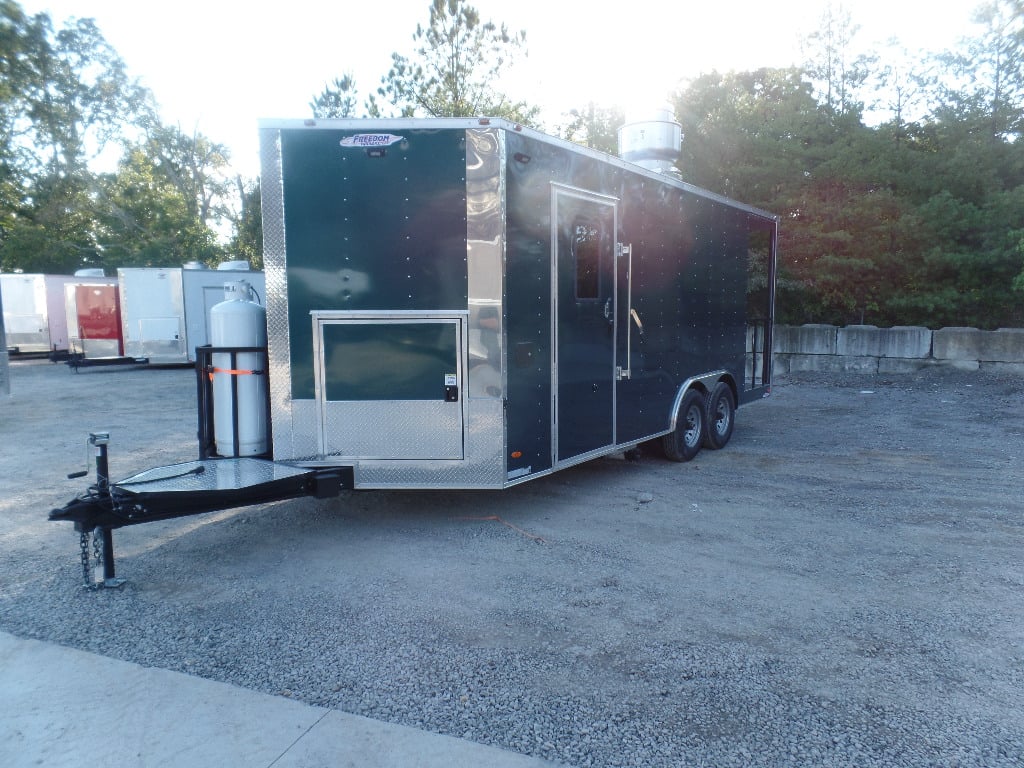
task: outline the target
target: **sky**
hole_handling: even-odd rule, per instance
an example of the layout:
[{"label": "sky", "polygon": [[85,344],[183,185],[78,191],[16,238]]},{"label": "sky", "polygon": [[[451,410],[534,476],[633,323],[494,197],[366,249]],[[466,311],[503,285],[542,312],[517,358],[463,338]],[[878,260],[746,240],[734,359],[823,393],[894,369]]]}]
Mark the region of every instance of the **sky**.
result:
[{"label": "sky", "polygon": [[[392,51],[411,56],[416,25],[428,25],[430,0],[339,0],[290,0],[279,6],[238,0],[177,0],[171,3],[126,4],[123,0],[21,0],[26,12],[48,12],[58,29],[68,17],[91,18],[125,62],[129,73],[154,93],[165,122],[229,146],[235,171],[249,178],[259,175],[258,120],[311,117],[310,102],[333,78],[353,74],[360,95],[375,91],[390,65]],[[714,70],[727,71],[802,64],[801,40],[814,30],[829,0],[724,0],[698,3],[693,0],[629,0],[619,9],[589,0],[471,0],[483,18],[526,33],[527,58],[508,69],[503,89],[511,98],[542,106],[542,122],[552,133],[567,111],[594,102],[604,107],[619,106],[630,112],[662,104],[680,81]],[[938,51],[953,47],[967,31],[975,2],[936,4],[917,0],[858,0],[846,4],[860,30],[856,43],[866,47],[895,37],[908,50]]]}]

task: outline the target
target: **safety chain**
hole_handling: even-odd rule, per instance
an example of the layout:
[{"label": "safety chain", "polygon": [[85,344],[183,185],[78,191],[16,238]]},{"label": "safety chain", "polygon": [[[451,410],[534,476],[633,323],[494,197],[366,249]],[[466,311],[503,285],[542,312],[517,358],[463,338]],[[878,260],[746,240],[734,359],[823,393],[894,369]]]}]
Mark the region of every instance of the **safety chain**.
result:
[{"label": "safety chain", "polygon": [[94,588],[94,583],[90,572],[89,537],[89,531],[83,529],[80,533],[80,553],[83,577],[83,588]]},{"label": "safety chain", "polygon": [[[97,526],[93,531],[93,551],[94,567],[95,571],[93,580],[94,584],[98,585],[102,583],[103,567],[103,557],[101,547],[101,529]],[[97,579],[95,575],[100,575],[101,578]]]},{"label": "safety chain", "polygon": [[91,533],[92,537],[92,553],[90,557],[89,545],[90,531],[84,530],[80,533],[80,555],[83,578],[83,587],[87,589],[97,589],[101,584],[96,579],[92,568],[101,569],[103,565],[103,557],[100,539],[100,528],[96,527]]}]

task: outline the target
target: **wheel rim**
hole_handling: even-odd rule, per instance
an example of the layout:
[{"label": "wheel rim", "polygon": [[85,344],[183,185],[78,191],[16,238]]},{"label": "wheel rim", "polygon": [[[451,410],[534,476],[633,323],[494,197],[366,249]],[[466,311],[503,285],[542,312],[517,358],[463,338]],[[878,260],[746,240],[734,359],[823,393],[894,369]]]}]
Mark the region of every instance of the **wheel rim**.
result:
[{"label": "wheel rim", "polygon": [[691,448],[699,442],[701,438],[701,414],[700,409],[697,405],[693,405],[688,410],[686,414],[686,428],[683,433],[684,443]]},{"label": "wheel rim", "polygon": [[729,428],[731,420],[731,409],[725,397],[718,399],[716,406],[714,421],[715,430],[718,435],[725,435]]}]

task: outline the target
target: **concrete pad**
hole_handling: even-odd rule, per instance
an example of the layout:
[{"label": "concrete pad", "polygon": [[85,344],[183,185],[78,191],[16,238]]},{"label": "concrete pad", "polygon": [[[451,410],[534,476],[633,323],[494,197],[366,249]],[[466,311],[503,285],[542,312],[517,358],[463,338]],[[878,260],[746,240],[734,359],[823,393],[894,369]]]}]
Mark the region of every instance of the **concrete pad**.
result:
[{"label": "concrete pad", "polygon": [[63,766],[83,765],[100,755],[106,765],[164,766],[179,765],[268,765],[279,757],[325,714],[296,702],[243,692],[227,685],[164,670],[149,668],[43,642],[20,639],[0,632],[0,764],[9,768],[32,765]]},{"label": "concrete pad", "polygon": [[539,768],[551,763],[458,739],[376,721],[175,672],[146,667],[40,641],[21,639],[0,631],[0,767],[45,766],[52,768],[83,766],[97,760],[109,766],[231,766],[293,768],[304,766],[415,766],[423,768],[489,765],[501,768]]},{"label": "concrete pad", "polygon": [[541,768],[552,763],[460,739],[390,724],[337,711],[329,711],[319,723],[275,764],[273,768],[389,768],[395,766],[414,766],[418,768],[437,768],[486,766],[496,768]]}]

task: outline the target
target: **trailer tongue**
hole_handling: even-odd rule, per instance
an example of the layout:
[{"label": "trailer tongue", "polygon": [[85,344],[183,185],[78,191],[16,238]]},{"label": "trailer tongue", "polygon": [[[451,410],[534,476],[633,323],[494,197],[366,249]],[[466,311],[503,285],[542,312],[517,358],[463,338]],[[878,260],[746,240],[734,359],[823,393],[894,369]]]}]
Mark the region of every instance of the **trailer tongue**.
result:
[{"label": "trailer tongue", "polygon": [[194,461],[150,469],[103,488],[94,486],[61,508],[51,511],[49,519],[53,521],[72,521],[78,527],[90,530],[97,527],[113,528],[307,496],[322,498],[336,496],[343,483],[341,469],[304,469],[261,459],[243,458],[227,458]]},{"label": "trailer tongue", "polygon": [[[342,487],[352,487],[351,471],[340,468],[305,469],[258,458],[231,458],[205,459],[149,469],[115,483],[108,481],[108,433],[90,433],[89,443],[96,447],[96,484],[61,508],[51,510],[49,520],[73,522],[80,535],[84,584],[88,587],[117,587],[124,583],[115,574],[112,529],[120,527],[302,497],[327,498],[337,496]],[[90,567],[89,533],[93,535],[96,566],[102,566],[102,578],[97,578]]]}]

